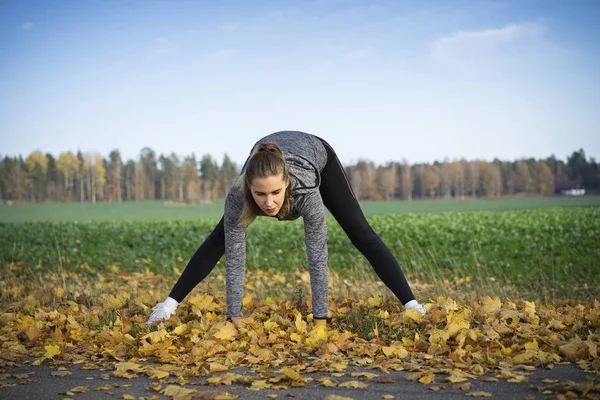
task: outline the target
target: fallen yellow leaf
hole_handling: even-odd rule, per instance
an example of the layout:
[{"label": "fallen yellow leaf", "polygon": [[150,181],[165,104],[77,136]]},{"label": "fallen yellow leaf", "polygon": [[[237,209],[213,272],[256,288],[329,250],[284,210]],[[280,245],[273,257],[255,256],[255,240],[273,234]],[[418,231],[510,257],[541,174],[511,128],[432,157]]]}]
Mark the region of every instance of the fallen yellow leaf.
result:
[{"label": "fallen yellow leaf", "polygon": [[45,356],[51,358],[55,356],[60,354],[60,346],[56,345],[48,345],[43,347],[46,349]]},{"label": "fallen yellow leaf", "polygon": [[281,370],[287,377],[295,381],[300,381],[303,379],[302,378],[299,372],[295,371],[290,368],[286,366],[281,369]]},{"label": "fallen yellow leaf", "polygon": [[420,312],[415,309],[411,308],[411,309],[405,311],[404,314],[405,316],[414,321],[418,323],[423,321],[423,316]]},{"label": "fallen yellow leaf", "polygon": [[466,396],[475,397],[492,397],[493,395],[492,393],[488,392],[480,391],[476,391],[478,392],[470,392],[466,393]]},{"label": "fallen yellow leaf", "polygon": [[217,372],[221,372],[228,371],[229,369],[229,367],[220,363],[212,362],[208,364],[211,373]]},{"label": "fallen yellow leaf", "polygon": [[299,313],[296,314],[295,324],[297,331],[300,334],[305,334],[307,330],[307,323],[302,319],[302,315]]},{"label": "fallen yellow leaf", "polygon": [[329,387],[335,387],[338,385],[331,380],[332,379],[326,378],[321,378],[316,380],[321,383],[322,386]]},{"label": "fallen yellow leaf", "polygon": [[268,381],[264,380],[254,380],[251,385],[250,390],[259,390],[272,387],[272,385],[266,382]]},{"label": "fallen yellow leaf", "polygon": [[151,379],[163,379],[169,376],[170,375],[169,372],[161,370],[155,369],[147,371],[149,378]]},{"label": "fallen yellow leaf", "polygon": [[434,373],[432,372],[426,372],[422,377],[418,379],[419,382],[423,384],[429,384],[434,382]]},{"label": "fallen yellow leaf", "polygon": [[190,395],[196,392],[196,390],[192,389],[187,389],[183,387],[174,385],[168,385],[161,393],[164,395],[168,397],[185,397]]},{"label": "fallen yellow leaf", "polygon": [[352,381],[347,381],[339,384],[338,387],[346,388],[359,389],[363,389],[368,387],[369,385],[365,383],[357,381],[351,380]]},{"label": "fallen yellow leaf", "polygon": [[407,350],[400,344],[393,344],[395,345],[387,346],[382,346],[381,348],[383,353],[388,357],[402,358],[406,358],[410,356]]},{"label": "fallen yellow leaf", "polygon": [[380,307],[382,302],[382,298],[380,296],[376,295],[372,297],[371,296],[368,300],[368,303],[371,308],[376,308]]},{"label": "fallen yellow leaf", "polygon": [[214,337],[218,339],[229,341],[233,340],[237,334],[238,333],[233,323],[229,322],[225,322],[220,328],[217,333],[214,334]]}]

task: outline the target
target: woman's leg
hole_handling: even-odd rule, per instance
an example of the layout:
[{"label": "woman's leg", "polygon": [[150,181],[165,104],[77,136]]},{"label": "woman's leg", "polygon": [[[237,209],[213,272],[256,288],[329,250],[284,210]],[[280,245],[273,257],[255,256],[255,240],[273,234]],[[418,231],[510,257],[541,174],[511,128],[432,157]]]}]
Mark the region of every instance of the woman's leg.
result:
[{"label": "woman's leg", "polygon": [[353,245],[365,256],[379,277],[403,304],[415,299],[411,289],[397,261],[388,248],[370,226],[362,211],[341,164],[331,146],[322,140],[328,154],[328,161],[321,175],[321,182],[320,191],[324,204],[334,217],[348,236]]},{"label": "woman's leg", "polygon": [[224,231],[224,219],[222,218],[213,231],[205,240],[192,257],[188,264],[169,295],[173,299],[180,303],[194,288],[200,282],[213,270],[216,264],[223,255],[225,242]]}]

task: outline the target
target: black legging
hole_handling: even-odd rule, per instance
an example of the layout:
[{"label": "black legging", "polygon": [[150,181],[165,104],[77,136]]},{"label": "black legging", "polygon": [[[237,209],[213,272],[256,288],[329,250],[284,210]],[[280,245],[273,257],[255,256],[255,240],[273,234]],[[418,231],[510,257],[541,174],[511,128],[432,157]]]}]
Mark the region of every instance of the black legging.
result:
[{"label": "black legging", "polygon": [[[403,304],[415,298],[398,262],[387,247],[370,226],[363,213],[352,189],[342,166],[338,158],[330,145],[321,139],[327,151],[327,163],[321,174],[321,180],[320,191],[324,204],[345,232],[354,246],[365,256],[379,277]],[[224,222],[223,217],[213,231],[196,251],[172,290],[169,296],[179,302],[183,300],[191,290],[211,272],[219,260],[224,254],[225,247]]]}]

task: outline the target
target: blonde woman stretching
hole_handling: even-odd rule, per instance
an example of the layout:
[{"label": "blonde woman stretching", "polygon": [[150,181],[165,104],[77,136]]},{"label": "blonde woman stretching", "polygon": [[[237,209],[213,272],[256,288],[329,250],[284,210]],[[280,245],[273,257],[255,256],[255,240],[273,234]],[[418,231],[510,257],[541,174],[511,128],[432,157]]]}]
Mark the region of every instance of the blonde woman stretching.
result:
[{"label": "blonde woman stretching", "polygon": [[328,257],[325,207],[329,210],[354,245],[368,260],[379,277],[404,305],[406,309],[413,308],[425,315],[425,308],[417,302],[397,261],[366,220],[339,160],[330,145],[317,136],[295,131],[282,131],[266,136],[257,142],[236,181],[226,197],[223,217],[213,231],[196,251],[165,301],[155,306],[147,323],[168,319],[191,290],[211,272],[220,258],[225,254],[226,262],[226,287],[227,319],[237,323],[242,316],[243,287],[245,278],[246,228],[259,216],[273,217],[279,220],[294,220],[302,216],[304,223],[305,237],[312,296],[312,311],[314,320],[325,320],[328,316],[328,276],[327,265]]}]

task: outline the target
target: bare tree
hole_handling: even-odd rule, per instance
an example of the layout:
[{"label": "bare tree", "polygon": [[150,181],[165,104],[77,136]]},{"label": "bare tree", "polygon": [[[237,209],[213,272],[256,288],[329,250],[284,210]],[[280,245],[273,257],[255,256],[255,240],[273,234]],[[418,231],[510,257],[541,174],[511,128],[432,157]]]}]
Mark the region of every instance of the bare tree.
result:
[{"label": "bare tree", "polygon": [[479,161],[472,161],[465,164],[466,169],[466,173],[467,189],[471,192],[471,196],[475,198],[477,197],[477,193],[480,186],[480,178],[479,165]]},{"label": "bare tree", "polygon": [[412,199],[413,185],[413,180],[411,172],[411,167],[409,164],[407,159],[403,159],[401,177],[401,188],[402,198],[406,200],[411,201]]},{"label": "bare tree", "polygon": [[380,197],[384,200],[389,200],[392,198],[395,191],[396,178],[395,177],[395,167],[393,163],[389,163],[386,167],[382,166],[378,167],[376,171],[375,184],[376,191],[378,192]]},{"label": "bare tree", "polygon": [[439,169],[440,183],[440,196],[447,198],[452,198],[452,172],[453,174],[452,166],[448,160],[449,159],[445,159],[441,165]]},{"label": "bare tree", "polygon": [[451,164],[451,178],[453,191],[455,197],[459,197],[460,199],[464,199],[465,189],[465,177],[463,165],[464,160],[456,161]]},{"label": "bare tree", "polygon": [[428,165],[425,169],[423,177],[423,188],[425,193],[429,195],[429,197],[434,197],[439,189],[440,179],[439,168],[434,165]]}]

